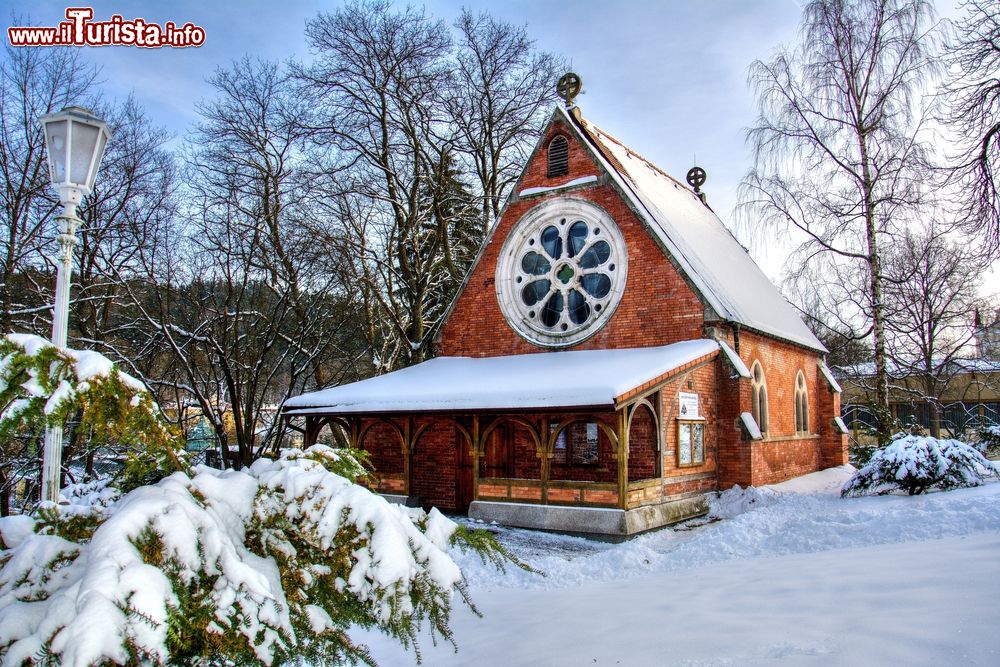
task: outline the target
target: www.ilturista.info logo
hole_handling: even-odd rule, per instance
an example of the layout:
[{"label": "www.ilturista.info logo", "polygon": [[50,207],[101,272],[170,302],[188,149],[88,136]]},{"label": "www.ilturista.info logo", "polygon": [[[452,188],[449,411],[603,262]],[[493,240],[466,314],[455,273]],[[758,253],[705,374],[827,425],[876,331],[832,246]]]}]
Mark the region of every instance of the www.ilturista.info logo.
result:
[{"label": "www.ilturista.info logo", "polygon": [[94,13],[91,7],[72,7],[65,10],[66,20],[53,27],[9,27],[7,31],[11,46],[134,46],[146,48],[172,47],[177,48],[201,46],[205,40],[205,29],[189,22],[179,27],[171,20],[162,25],[148,22],[141,18],[126,20],[120,15],[115,14],[107,21],[92,21]]}]

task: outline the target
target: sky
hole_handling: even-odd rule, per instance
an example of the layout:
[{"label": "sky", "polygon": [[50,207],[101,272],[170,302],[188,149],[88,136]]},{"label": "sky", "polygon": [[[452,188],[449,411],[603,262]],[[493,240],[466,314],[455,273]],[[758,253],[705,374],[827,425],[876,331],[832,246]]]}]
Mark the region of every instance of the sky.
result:
[{"label": "sky", "polygon": [[[749,63],[768,58],[779,45],[795,43],[802,4],[796,0],[712,0],[706,1],[508,0],[503,2],[474,0],[429,0],[423,5],[430,15],[451,23],[464,6],[525,27],[540,49],[565,56],[583,80],[583,94],[576,100],[585,116],[680,180],[696,162],[709,174],[704,189],[714,210],[733,228],[736,188],[752,160],[744,135],[756,116],[755,102],[746,82]],[[98,0],[78,5],[93,6],[95,20],[106,20],[113,14],[155,22],[194,23],[207,31],[202,47],[182,49],[142,49],[131,47],[87,47],[87,58],[102,68],[102,90],[112,98],[133,94],[154,121],[168,129],[179,142],[197,118],[195,103],[212,95],[206,76],[245,54],[279,60],[310,58],[303,34],[305,23],[319,12],[333,12],[342,2],[307,0],[245,0],[241,2]],[[11,24],[12,16],[29,16],[35,25],[57,25],[68,4],[43,0],[5,0],[4,27]],[[773,242],[753,244],[750,251],[773,279],[780,277],[787,248]],[[938,16],[954,17],[957,13],[953,0],[936,1]],[[1000,294],[1000,277],[990,276],[986,292]]]}]

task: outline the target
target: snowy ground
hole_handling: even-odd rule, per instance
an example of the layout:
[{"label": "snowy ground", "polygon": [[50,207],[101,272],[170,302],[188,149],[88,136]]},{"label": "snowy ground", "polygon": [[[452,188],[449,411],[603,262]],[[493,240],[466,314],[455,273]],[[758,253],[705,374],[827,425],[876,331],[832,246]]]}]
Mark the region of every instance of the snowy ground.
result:
[{"label": "snowy ground", "polygon": [[[1000,665],[1000,484],[917,497],[892,496],[841,500],[835,493],[849,473],[839,468],[742,494],[727,494],[716,510],[728,518],[688,530],[661,530],[618,544],[519,530],[502,530],[502,539],[522,557],[548,574],[545,578],[519,571],[501,575],[465,556],[460,559],[484,618],[457,607],[452,620],[459,652],[446,643],[434,647],[428,637],[421,642],[425,665],[682,665],[691,666],[770,665]],[[412,665],[415,660],[379,635],[364,635],[380,665]]]}]

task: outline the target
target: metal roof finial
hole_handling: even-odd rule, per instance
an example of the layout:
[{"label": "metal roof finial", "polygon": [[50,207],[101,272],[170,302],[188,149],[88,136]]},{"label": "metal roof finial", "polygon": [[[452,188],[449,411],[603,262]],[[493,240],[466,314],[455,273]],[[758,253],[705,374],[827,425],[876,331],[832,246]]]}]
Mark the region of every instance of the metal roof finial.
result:
[{"label": "metal roof finial", "polygon": [[559,79],[557,86],[557,95],[563,99],[567,108],[573,107],[575,99],[580,92],[582,87],[582,81],[579,75],[573,72],[568,72]]},{"label": "metal roof finial", "polygon": [[705,170],[698,166],[694,166],[687,172],[686,179],[688,184],[693,187],[695,193],[705,206],[708,206],[707,201],[707,196],[700,189],[707,179],[707,175]]}]

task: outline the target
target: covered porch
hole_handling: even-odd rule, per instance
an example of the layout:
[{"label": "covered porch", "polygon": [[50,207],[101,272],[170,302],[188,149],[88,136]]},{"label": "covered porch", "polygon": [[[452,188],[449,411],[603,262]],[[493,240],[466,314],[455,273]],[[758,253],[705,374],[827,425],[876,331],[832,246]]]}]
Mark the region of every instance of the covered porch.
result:
[{"label": "covered porch", "polygon": [[595,533],[629,534],[699,513],[700,497],[672,498],[664,476],[664,387],[688,369],[710,363],[720,350],[714,341],[700,340],[653,348],[549,353],[488,358],[440,358],[380,377],[297,397],[285,404],[284,415],[302,428],[306,446],[323,441],[365,450],[376,470],[376,490],[400,502],[443,509],[510,525]]}]

